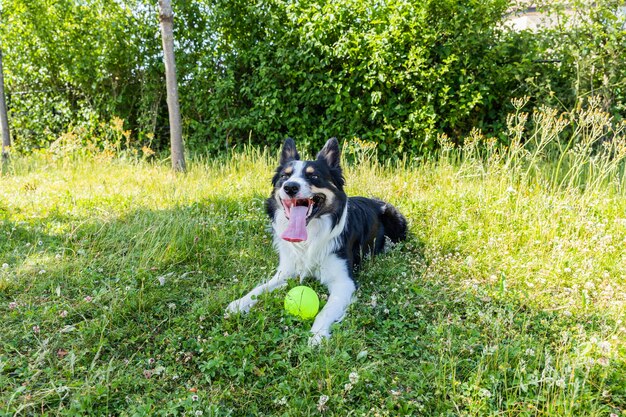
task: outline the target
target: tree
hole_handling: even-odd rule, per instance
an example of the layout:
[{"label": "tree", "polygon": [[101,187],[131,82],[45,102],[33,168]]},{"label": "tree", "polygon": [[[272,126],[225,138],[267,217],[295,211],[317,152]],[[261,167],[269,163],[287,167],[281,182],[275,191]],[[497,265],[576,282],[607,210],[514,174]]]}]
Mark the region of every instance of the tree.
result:
[{"label": "tree", "polygon": [[164,60],[166,75],[167,98],[169,117],[172,167],[176,171],[185,171],[186,169],[182,139],[182,131],[179,104],[173,41],[173,14],[170,0],[159,0],[160,16],[160,22],[164,55]]},{"label": "tree", "polygon": [[2,139],[2,161],[6,160],[8,156],[8,149],[11,145],[10,134],[8,122],[7,109],[5,97],[4,86],[4,79],[2,61],[2,52],[0,49],[0,120]]},{"label": "tree", "polygon": [[165,104],[162,43],[159,36],[154,36],[157,4],[155,0],[0,0],[2,11],[0,33],[12,146],[11,153],[46,148],[64,132],[77,129],[93,131],[116,116],[124,121],[124,128],[132,131],[134,142],[160,150],[169,147],[169,135],[167,131],[167,111]]}]

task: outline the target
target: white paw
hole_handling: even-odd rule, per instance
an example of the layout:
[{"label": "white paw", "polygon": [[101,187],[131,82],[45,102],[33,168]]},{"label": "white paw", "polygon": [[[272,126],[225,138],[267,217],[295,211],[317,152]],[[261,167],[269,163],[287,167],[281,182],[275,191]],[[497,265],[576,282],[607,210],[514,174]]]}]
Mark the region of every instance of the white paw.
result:
[{"label": "white paw", "polygon": [[243,313],[248,313],[252,306],[256,303],[252,300],[249,300],[245,297],[234,301],[229,304],[226,309],[225,315],[226,319],[230,314]]},{"label": "white paw", "polygon": [[320,331],[322,332],[313,333],[313,335],[309,338],[308,345],[312,347],[316,347],[320,345],[323,341],[329,339],[330,337],[330,333]]}]

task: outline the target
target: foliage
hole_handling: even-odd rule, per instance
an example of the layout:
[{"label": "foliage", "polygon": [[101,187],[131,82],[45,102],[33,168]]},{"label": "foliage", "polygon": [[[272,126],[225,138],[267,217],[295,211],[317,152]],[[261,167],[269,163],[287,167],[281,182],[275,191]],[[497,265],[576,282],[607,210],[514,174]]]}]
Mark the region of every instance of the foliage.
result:
[{"label": "foliage", "polygon": [[[266,1],[262,5],[244,1],[205,0],[175,3],[175,32],[184,132],[188,148],[215,153],[248,142],[259,145],[274,144],[291,135],[313,149],[333,135],[350,141],[357,138],[376,143],[381,158],[404,152],[422,156],[430,154],[437,146],[436,136],[443,133],[457,143],[475,127],[506,142],[506,115],[511,111],[510,98],[529,96],[528,106],[573,109],[590,96],[602,96],[602,108],[619,121],[624,115],[624,95],[626,34],[623,17],[616,14],[618,1],[569,2],[566,9],[550,3],[538,9],[553,16],[554,24],[537,31],[511,31],[503,22],[527,7],[506,0],[472,1],[453,0],[417,2],[405,0],[376,1],[348,0]],[[25,151],[46,146],[78,125],[97,126],[118,116],[141,144],[150,141],[155,148],[164,148],[168,142],[164,84],[155,2],[132,0],[110,2],[101,0],[5,0],[0,34],[5,52],[5,66],[11,119],[18,147]]]},{"label": "foliage", "polygon": [[30,1],[8,0],[3,2],[1,36],[5,57],[5,66],[11,122],[15,138],[15,145],[25,151],[45,147],[78,124],[89,124],[94,127],[114,116],[123,119],[131,127],[138,130],[148,122],[139,104],[150,95],[155,83],[146,83],[146,79],[154,78],[159,56],[154,49],[160,44],[146,36],[153,31],[146,20],[147,10],[137,7],[133,10],[121,3],[99,0],[78,1],[70,0],[53,1],[43,0]]},{"label": "foliage", "polygon": [[381,151],[388,154],[398,151],[425,152],[433,148],[435,131],[442,129],[459,133],[481,118],[479,109],[487,97],[499,94],[494,85],[498,68],[497,26],[507,5],[507,1],[473,2],[448,1],[416,2],[405,1],[373,2],[352,0],[337,2],[318,1],[292,2],[272,1],[262,8],[243,2],[211,2],[211,9],[215,10],[213,24],[219,35],[218,52],[223,58],[228,83],[214,95],[231,99],[225,105],[222,101],[212,111],[222,115],[223,121],[214,135],[247,139],[248,131],[256,143],[276,143],[288,134],[318,147],[329,136],[356,137],[376,141]]},{"label": "foliage", "polygon": [[619,121],[624,118],[626,101],[625,89],[626,85],[626,61],[622,52],[626,46],[626,16],[622,1],[604,0],[597,2],[573,1],[567,3],[567,7],[551,2],[540,3],[536,9],[544,14],[548,24],[536,31],[528,31],[519,34],[524,43],[523,49],[534,65],[528,67],[520,74],[522,83],[513,92],[515,97],[529,96],[536,105],[547,105],[564,110],[572,109],[591,96],[600,97],[602,108]]},{"label": "foliage", "polygon": [[[45,153],[49,153],[53,159],[74,160],[80,160],[86,157],[90,157],[99,160],[107,160],[128,158],[135,161],[141,156],[144,160],[151,157],[156,153],[148,146],[144,145],[140,147],[130,130],[124,130],[123,126],[124,120],[114,117],[109,123],[102,122],[96,125],[87,124],[75,126],[69,131],[60,135],[49,147]],[[147,138],[150,139],[151,134],[146,134]]]}]

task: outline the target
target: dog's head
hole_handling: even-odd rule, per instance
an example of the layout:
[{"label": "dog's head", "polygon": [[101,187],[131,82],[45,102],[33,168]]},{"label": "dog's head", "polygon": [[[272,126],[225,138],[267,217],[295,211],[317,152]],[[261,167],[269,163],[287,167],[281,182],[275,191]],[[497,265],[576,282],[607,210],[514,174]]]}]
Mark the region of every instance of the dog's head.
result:
[{"label": "dog's head", "polygon": [[284,143],[281,153],[280,164],[276,171],[272,181],[274,188],[268,203],[269,216],[275,216],[277,210],[282,210],[288,221],[287,229],[280,235],[283,239],[293,242],[299,242],[307,239],[306,227],[311,221],[327,214],[332,216],[334,224],[339,217],[346,202],[346,197],[343,190],[344,180],[340,164],[340,149],[336,138],[329,139],[325,145],[319,152],[315,160],[302,161],[293,140],[289,138]]}]

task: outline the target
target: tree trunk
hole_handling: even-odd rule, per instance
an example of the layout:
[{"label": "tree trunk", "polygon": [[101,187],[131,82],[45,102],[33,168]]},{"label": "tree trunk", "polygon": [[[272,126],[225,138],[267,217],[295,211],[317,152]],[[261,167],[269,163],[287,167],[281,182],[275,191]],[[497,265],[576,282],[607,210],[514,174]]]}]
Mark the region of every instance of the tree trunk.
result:
[{"label": "tree trunk", "polygon": [[10,133],[9,128],[7,111],[4,88],[4,78],[2,62],[2,52],[0,49],[0,120],[2,140],[2,160],[5,161],[8,157],[8,149],[11,145]]},{"label": "tree trunk", "polygon": [[160,22],[164,55],[164,60],[166,75],[167,97],[170,127],[171,152],[172,166],[175,171],[186,171],[186,167],[182,137],[181,117],[180,114],[174,53],[173,36],[173,16],[171,4],[171,0],[159,0],[160,16]]}]

